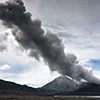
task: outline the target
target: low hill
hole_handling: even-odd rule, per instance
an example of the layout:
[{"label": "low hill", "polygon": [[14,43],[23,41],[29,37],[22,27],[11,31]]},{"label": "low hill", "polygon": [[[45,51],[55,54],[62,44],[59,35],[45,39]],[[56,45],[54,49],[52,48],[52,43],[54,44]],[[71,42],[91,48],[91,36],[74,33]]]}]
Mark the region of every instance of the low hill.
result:
[{"label": "low hill", "polygon": [[5,81],[0,79],[0,91],[17,91],[28,92],[32,93],[33,91],[34,93],[37,92],[37,89],[29,87],[26,85],[20,85],[13,82]]}]

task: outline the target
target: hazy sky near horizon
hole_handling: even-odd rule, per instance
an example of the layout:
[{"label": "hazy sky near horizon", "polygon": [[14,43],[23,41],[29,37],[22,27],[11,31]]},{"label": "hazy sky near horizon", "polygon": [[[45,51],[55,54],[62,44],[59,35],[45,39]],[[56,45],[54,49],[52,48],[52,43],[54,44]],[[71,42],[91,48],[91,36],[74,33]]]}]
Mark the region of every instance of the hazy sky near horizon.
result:
[{"label": "hazy sky near horizon", "polygon": [[[100,77],[100,65],[99,67],[100,61],[100,52],[99,54],[100,48],[100,0],[23,0],[25,4],[27,11],[29,11],[32,15],[32,19],[34,19],[39,18],[42,22],[42,27],[45,31],[49,30],[53,32],[58,35],[59,38],[62,39],[65,49],[64,49],[66,53],[72,53],[76,55],[79,61],[83,64],[88,67],[92,67],[96,76]],[[16,41],[11,33],[11,30],[4,27],[0,20],[0,52],[0,78],[3,79],[16,82],[22,84],[32,84],[34,87],[41,86],[47,83],[55,78],[60,75],[57,72],[51,73],[47,65],[43,62],[42,57],[39,62],[37,61],[33,58],[27,56],[28,52],[19,49],[19,45]],[[3,48],[6,47],[8,48],[6,50],[2,52],[2,48]],[[4,40],[3,38],[6,38],[4,42],[3,40]],[[4,37],[6,36],[7,33],[7,38]],[[4,1],[6,0],[2,0],[2,2]]]}]

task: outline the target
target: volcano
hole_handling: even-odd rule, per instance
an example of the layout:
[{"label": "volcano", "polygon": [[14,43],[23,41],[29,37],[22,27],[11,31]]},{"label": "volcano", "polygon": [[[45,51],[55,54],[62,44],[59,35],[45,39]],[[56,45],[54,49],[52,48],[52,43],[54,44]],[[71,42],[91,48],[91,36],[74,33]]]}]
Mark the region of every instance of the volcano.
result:
[{"label": "volcano", "polygon": [[61,76],[48,83],[39,89],[42,91],[44,91],[44,93],[49,93],[54,94],[64,92],[70,92],[76,90],[79,86],[75,81],[65,76]]}]

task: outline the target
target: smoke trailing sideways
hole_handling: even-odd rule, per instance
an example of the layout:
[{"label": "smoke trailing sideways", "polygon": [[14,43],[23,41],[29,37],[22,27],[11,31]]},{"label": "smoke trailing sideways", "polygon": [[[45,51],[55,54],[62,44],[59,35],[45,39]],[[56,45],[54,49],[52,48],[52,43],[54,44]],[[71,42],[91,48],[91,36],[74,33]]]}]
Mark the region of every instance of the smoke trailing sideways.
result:
[{"label": "smoke trailing sideways", "polygon": [[28,54],[32,57],[35,57],[38,61],[40,56],[43,57],[44,60],[49,67],[51,71],[56,71],[63,75],[65,75],[69,76],[74,79],[79,81],[79,80],[83,79],[93,83],[97,83],[100,84],[100,80],[93,75],[92,70],[91,68],[87,68],[82,65],[78,62],[77,63],[77,58],[75,55],[71,54],[65,54],[64,51],[64,47],[61,40],[54,34],[50,32],[44,32],[44,31],[41,27],[41,22],[39,19],[35,20],[33,20],[31,19],[31,15],[28,11],[27,13],[24,4],[21,0],[9,0],[4,3],[0,4],[0,18],[3,22],[3,26],[4,25],[7,27],[11,28],[12,32],[12,33],[15,37],[15,38],[20,45],[26,50],[30,51],[30,54]]}]

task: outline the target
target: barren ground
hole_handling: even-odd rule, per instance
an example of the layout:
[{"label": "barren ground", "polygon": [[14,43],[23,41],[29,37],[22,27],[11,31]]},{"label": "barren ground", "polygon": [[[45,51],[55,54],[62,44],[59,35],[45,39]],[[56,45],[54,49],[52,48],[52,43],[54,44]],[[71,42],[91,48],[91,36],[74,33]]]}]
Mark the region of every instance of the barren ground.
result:
[{"label": "barren ground", "polygon": [[23,96],[19,95],[15,95],[7,94],[9,95],[5,94],[7,95],[3,94],[0,94],[0,100],[100,100],[100,98],[96,98],[88,97],[90,98],[84,97],[60,97],[46,96],[38,96],[32,95],[34,96],[30,95],[21,95]]}]

